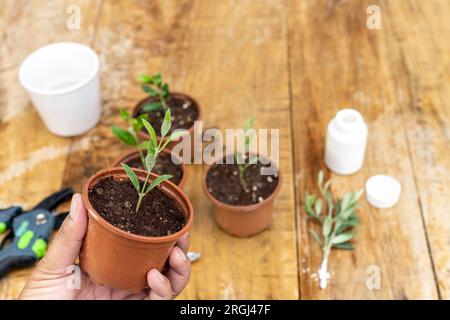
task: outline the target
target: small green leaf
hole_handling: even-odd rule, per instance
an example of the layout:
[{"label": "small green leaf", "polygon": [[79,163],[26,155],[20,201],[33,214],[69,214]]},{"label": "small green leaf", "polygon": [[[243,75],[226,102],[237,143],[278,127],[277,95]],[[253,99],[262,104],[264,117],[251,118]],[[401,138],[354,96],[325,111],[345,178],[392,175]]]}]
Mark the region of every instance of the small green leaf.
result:
[{"label": "small green leaf", "polygon": [[151,184],[150,184],[145,192],[147,193],[151,191],[154,188],[160,184],[164,181],[168,180],[168,179],[172,178],[172,175],[161,175],[154,179]]},{"label": "small green leaf", "polygon": [[322,187],[324,176],[324,172],[321,170],[320,169],[318,176],[318,184],[321,189]]},{"label": "small green leaf", "polygon": [[124,109],[120,109],[120,117],[126,121],[128,121],[130,118],[130,114]]},{"label": "small green leaf", "polygon": [[154,74],[152,78],[153,78],[153,83],[159,87],[161,85],[162,81],[162,77],[160,73],[155,73],[157,74]]},{"label": "small green leaf", "polygon": [[253,117],[249,117],[246,121],[243,127],[244,132],[245,132],[251,128],[253,127],[255,120],[255,118]]},{"label": "small green leaf", "polygon": [[318,199],[315,204],[315,211],[317,215],[321,215],[322,210],[323,206],[323,204],[322,199]]},{"label": "small green leaf", "polygon": [[142,111],[147,112],[155,111],[158,110],[162,109],[163,106],[162,106],[161,102],[157,101],[153,101],[155,102],[150,102],[145,104],[142,108]]},{"label": "small green leaf", "polygon": [[154,89],[147,85],[143,84],[142,87],[143,91],[147,94],[152,97],[158,96],[158,94]]},{"label": "small green leaf", "polygon": [[347,242],[344,243],[336,244],[335,244],[331,247],[344,250],[353,250],[354,248],[352,244]]},{"label": "small green leaf", "polygon": [[146,157],[145,158],[145,162],[146,168],[148,172],[151,172],[156,162],[156,156],[153,154],[148,153]]},{"label": "small green leaf", "polygon": [[163,97],[166,98],[169,96],[169,86],[166,82],[162,87],[162,89]]},{"label": "small green leaf", "polygon": [[153,82],[153,78],[150,76],[142,74],[140,74],[139,76],[138,74],[137,80],[140,82],[144,83],[149,84]]},{"label": "small green leaf", "polygon": [[133,170],[125,163],[121,163],[121,164],[123,168],[126,172],[135,189],[136,189],[139,194],[140,191],[140,184],[138,178]]},{"label": "small green leaf", "polygon": [[131,145],[136,145],[137,143],[136,138],[130,133],[117,126],[113,126],[112,129],[112,131],[117,138],[126,144]]},{"label": "small green leaf", "polygon": [[332,222],[333,222],[331,217],[327,216],[324,221],[322,229],[322,233],[324,237],[328,237],[331,231],[332,227]]},{"label": "small green leaf", "polygon": [[310,230],[310,233],[315,241],[321,246],[322,246],[322,241],[320,237],[315,230]]},{"label": "small green leaf", "polygon": [[350,240],[353,238],[354,234],[353,232],[345,232],[347,233],[342,233],[334,237],[331,242],[332,242],[333,246],[335,244],[338,244],[349,241]]},{"label": "small green leaf", "polygon": [[156,132],[155,131],[153,127],[147,120],[143,119],[142,121],[144,126],[149,134],[151,142],[155,148],[158,145]]},{"label": "small green leaf", "polygon": [[165,115],[161,128],[161,137],[165,137],[170,130],[171,126],[171,114],[170,109],[168,109],[165,114]]}]

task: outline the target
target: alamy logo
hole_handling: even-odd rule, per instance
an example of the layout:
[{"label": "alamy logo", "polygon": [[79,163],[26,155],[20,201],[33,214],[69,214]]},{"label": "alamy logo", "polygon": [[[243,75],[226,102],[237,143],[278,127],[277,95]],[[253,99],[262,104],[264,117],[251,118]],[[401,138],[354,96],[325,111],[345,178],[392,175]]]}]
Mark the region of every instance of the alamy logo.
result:
[{"label": "alamy logo", "polygon": [[375,29],[380,31],[381,27],[381,8],[377,5],[371,5],[367,7],[367,11],[366,11],[368,15],[366,24],[368,29],[371,30]]},{"label": "alamy logo", "polygon": [[69,30],[79,30],[81,27],[81,10],[79,6],[77,5],[69,5],[66,9],[66,13],[70,15],[67,19],[66,21],[66,25]]}]

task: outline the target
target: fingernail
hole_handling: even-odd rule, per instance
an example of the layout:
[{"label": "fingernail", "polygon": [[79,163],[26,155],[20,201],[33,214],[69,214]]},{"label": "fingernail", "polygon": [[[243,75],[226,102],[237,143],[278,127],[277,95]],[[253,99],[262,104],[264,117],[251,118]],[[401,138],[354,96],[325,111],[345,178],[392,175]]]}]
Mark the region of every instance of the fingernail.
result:
[{"label": "fingernail", "polygon": [[155,276],[156,280],[162,283],[165,280],[163,275],[156,269],[153,269],[153,273]]},{"label": "fingernail", "polygon": [[78,194],[74,194],[72,198],[70,210],[69,216],[73,219],[75,219],[77,214],[77,210],[79,203],[79,196]]},{"label": "fingernail", "polygon": [[182,250],[181,248],[177,247],[176,246],[177,252],[176,254],[178,255],[179,259],[183,261],[183,262],[187,261],[187,258],[185,254]]}]

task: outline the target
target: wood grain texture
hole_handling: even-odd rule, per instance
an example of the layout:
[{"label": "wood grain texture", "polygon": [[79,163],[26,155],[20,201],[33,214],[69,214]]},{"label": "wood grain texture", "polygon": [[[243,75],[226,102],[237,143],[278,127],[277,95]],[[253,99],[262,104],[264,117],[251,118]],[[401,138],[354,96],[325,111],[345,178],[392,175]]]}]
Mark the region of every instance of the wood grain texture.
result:
[{"label": "wood grain texture", "polygon": [[[191,250],[202,252],[202,258],[194,264],[190,283],[180,298],[199,299],[271,298],[302,299],[450,299],[450,210],[448,201],[450,182],[448,107],[450,67],[450,26],[448,22],[449,2],[445,0],[375,1],[381,8],[382,30],[367,30],[366,25],[368,0],[284,0],[209,1],[77,0],[82,14],[81,30],[68,30],[66,8],[73,1],[5,0],[0,7],[0,133],[0,207],[18,203],[27,207],[64,185],[80,190],[83,182],[97,170],[107,167],[114,158],[128,149],[115,141],[110,130],[111,125],[119,122],[118,111],[122,106],[131,109],[143,95],[135,79],[138,73],[162,72],[174,89],[194,95],[203,108],[204,127],[231,128],[240,126],[250,114],[257,117],[256,128],[281,128],[281,166],[283,185],[276,202],[274,223],[270,229],[250,239],[237,239],[223,233],[214,223],[210,206],[201,189],[203,166],[189,165],[186,191],[194,204],[196,218],[192,232]],[[305,191],[315,191],[317,171],[324,168],[323,154],[326,125],[339,108],[352,106],[361,111],[369,126],[369,137],[364,168],[355,175],[343,177],[328,173],[333,179],[332,190],[338,194],[361,187],[369,176],[380,173],[391,174],[400,180],[403,189],[399,204],[390,210],[377,210],[365,203],[359,214],[361,220],[353,252],[333,251],[329,266],[332,274],[329,288],[321,290],[313,275],[321,261],[320,250],[307,233],[310,226],[302,209]],[[92,46],[100,54],[103,113],[100,124],[85,135],[71,139],[57,138],[47,131],[18,81],[18,65],[28,54],[42,45],[55,41],[78,41]],[[32,269],[15,271],[0,282],[0,299],[16,298]],[[381,269],[381,289],[367,289],[367,268],[374,265]]]},{"label": "wood grain texture", "polygon": [[[18,78],[18,68],[21,61],[31,52],[48,43],[58,41],[77,41],[89,44],[93,40],[95,19],[101,1],[77,1],[83,13],[83,20],[80,30],[67,30],[66,25],[66,8],[72,1],[17,1],[2,1],[0,12],[2,43],[0,50],[0,141],[2,148],[0,155],[0,207],[7,207],[16,202],[28,209],[44,197],[61,187],[67,157],[71,147],[71,139],[58,138],[47,131],[20,84]],[[0,299],[17,297],[32,269],[14,271],[10,276],[0,281]],[[80,150],[87,146],[83,140],[74,146]]]},{"label": "wood grain texture", "polygon": [[[237,239],[224,234],[212,221],[211,208],[204,195],[201,186],[203,167],[191,165],[188,172],[187,192],[193,203],[196,214],[191,249],[202,253],[202,259],[193,265],[192,279],[181,297],[190,299],[235,298],[261,299],[268,298],[298,299],[295,223],[292,172],[287,68],[285,16],[284,5],[276,1],[257,2],[253,1],[236,2],[232,1],[177,1],[163,6],[161,2],[105,1],[101,17],[95,47],[102,61],[102,91],[104,108],[101,123],[86,136],[90,141],[90,151],[70,154],[64,184],[79,186],[94,172],[104,167],[126,149],[113,138],[110,126],[121,121],[118,116],[119,107],[131,108],[144,96],[136,79],[137,74],[161,71],[174,90],[189,93],[202,105],[204,127],[232,128],[240,126],[249,115],[256,115],[258,128],[282,127],[283,148],[281,154],[281,170],[286,178],[276,204],[274,225],[269,230],[249,239]],[[269,73],[270,78],[260,76]]]},{"label": "wood grain texture", "polygon": [[[405,39],[409,37],[408,23],[413,17],[401,16],[406,13],[401,1],[380,2],[383,23],[381,30],[369,30],[366,26],[366,11],[369,1],[289,1],[290,56],[291,60],[293,121],[295,133],[296,174],[300,240],[301,298],[364,299],[382,298],[393,299],[433,299],[438,297],[421,209],[419,205],[420,199],[413,171],[411,152],[416,142],[407,133],[415,128],[408,120],[409,101],[399,101],[400,94],[405,98],[413,92],[408,83],[415,80],[404,69],[404,60],[392,54],[399,48],[399,40],[391,35],[402,32]],[[333,251],[329,264],[332,274],[328,290],[320,290],[311,273],[318,269],[321,259],[318,248],[309,236],[307,229],[311,227],[302,209],[305,191],[315,189],[315,178],[319,169],[325,168],[323,159],[326,125],[338,109],[351,105],[361,111],[369,127],[369,136],[364,167],[357,174],[347,177],[333,176],[332,188],[338,195],[347,190],[363,188],[365,180],[375,174],[383,173],[395,176],[402,183],[402,195],[400,201],[393,209],[379,210],[370,207],[364,199],[364,208],[360,210],[361,225],[358,229],[355,252]],[[381,289],[372,291],[365,285],[368,279],[367,268],[372,265],[379,266],[381,273]],[[429,77],[429,73],[423,73],[416,69],[419,77]],[[415,53],[401,51],[411,56]],[[399,77],[405,81],[399,83]]]}]

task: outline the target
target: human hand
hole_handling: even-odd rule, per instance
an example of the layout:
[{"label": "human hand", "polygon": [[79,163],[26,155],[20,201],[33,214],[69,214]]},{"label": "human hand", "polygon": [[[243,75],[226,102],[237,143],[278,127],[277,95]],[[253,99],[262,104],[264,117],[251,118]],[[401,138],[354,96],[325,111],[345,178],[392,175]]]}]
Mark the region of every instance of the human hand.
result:
[{"label": "human hand", "polygon": [[[138,293],[130,293],[126,291],[114,289],[93,283],[83,271],[73,273],[73,267],[80,251],[87,227],[87,212],[80,194],[75,194],[72,199],[70,213],[53,239],[45,256],[37,265],[32,273],[20,295],[20,299],[64,299],[68,300],[83,299],[171,299],[177,296],[186,286],[190,276],[191,266],[186,254],[189,244],[189,238],[187,234],[180,239],[172,250],[169,257],[169,268],[163,275],[156,269],[150,270],[147,274],[148,289]],[[73,288],[70,284],[74,282],[76,276],[79,276],[79,289]]]}]

